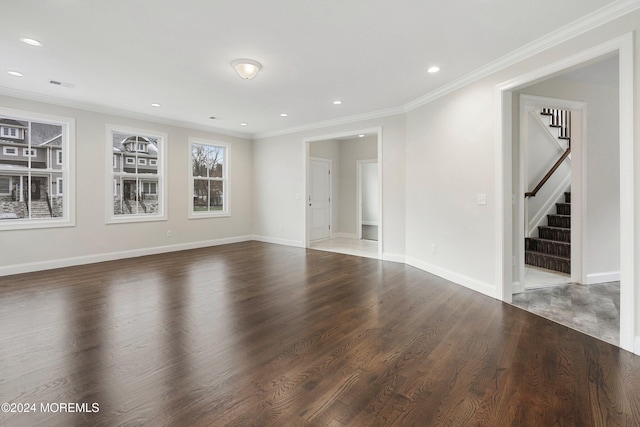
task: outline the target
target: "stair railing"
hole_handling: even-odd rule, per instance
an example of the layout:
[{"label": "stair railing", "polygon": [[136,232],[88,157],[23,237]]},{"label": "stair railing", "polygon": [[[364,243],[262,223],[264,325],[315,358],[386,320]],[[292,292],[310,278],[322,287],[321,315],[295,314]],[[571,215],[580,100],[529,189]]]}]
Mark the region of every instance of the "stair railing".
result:
[{"label": "stair railing", "polygon": [[571,147],[569,146],[562,155],[550,169],[531,192],[526,192],[525,195],[526,198],[531,197],[535,197],[538,192],[542,187],[550,178],[553,174],[569,155],[571,151]]},{"label": "stair railing", "polygon": [[538,192],[550,178],[553,174],[571,153],[570,133],[571,123],[571,118],[570,111],[550,108],[542,108],[541,113],[543,115],[550,116],[550,127],[559,128],[559,134],[558,138],[567,140],[568,144],[567,148],[561,156],[534,188],[532,191],[525,193],[525,198],[535,197]]}]

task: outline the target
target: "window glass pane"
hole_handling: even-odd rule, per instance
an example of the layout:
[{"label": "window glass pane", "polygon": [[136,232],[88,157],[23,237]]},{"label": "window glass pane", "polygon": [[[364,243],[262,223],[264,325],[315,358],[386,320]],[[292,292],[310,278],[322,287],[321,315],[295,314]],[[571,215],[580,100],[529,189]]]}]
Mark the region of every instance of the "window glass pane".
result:
[{"label": "window glass pane", "polygon": [[208,147],[200,144],[192,144],[192,173],[194,177],[207,177],[208,175],[207,171]]},{"label": "window glass pane", "polygon": [[209,180],[203,179],[194,179],[193,204],[193,212],[199,212],[208,211],[209,199]]},{"label": "window glass pane", "polygon": [[66,170],[59,159],[63,159],[66,137],[64,124],[24,118],[18,119],[0,115],[0,125],[3,129],[2,134],[8,138],[0,140],[1,152],[4,156],[0,161],[0,169],[5,169],[0,174],[0,214],[3,219],[41,219],[64,218],[65,200],[61,187]]},{"label": "window glass pane", "polygon": [[223,181],[210,181],[211,186],[210,184],[209,201],[210,199],[209,208],[210,211],[220,211],[224,209],[223,202],[224,200],[223,195]]},{"label": "window glass pane", "polygon": [[142,135],[113,130],[112,135],[114,192],[113,197],[113,215],[156,215],[160,214],[159,186],[159,179],[150,175],[159,175],[158,162],[161,142],[160,138],[147,135]]},{"label": "window glass pane", "polygon": [[224,148],[220,147],[209,146],[207,166],[208,166],[209,174],[210,177],[223,178],[223,170]]}]

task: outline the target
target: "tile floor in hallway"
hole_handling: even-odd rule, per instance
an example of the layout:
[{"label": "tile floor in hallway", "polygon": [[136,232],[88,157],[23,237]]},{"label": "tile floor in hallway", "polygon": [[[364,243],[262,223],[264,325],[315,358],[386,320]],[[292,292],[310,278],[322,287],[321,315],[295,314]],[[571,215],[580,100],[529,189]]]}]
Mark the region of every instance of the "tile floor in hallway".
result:
[{"label": "tile floor in hallway", "polygon": [[364,257],[371,258],[378,258],[378,242],[370,240],[361,240],[350,238],[332,238],[330,239],[311,242],[310,248],[320,250]]},{"label": "tile floor in hallway", "polygon": [[518,294],[513,295],[513,305],[604,341],[619,347],[620,282],[611,282],[600,284],[584,285],[568,283],[528,290]]}]

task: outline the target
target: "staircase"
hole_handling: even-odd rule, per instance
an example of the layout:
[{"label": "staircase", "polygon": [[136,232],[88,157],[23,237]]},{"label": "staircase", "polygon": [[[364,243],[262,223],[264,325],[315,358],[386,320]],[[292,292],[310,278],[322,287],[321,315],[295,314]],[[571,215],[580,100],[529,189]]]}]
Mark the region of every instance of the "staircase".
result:
[{"label": "staircase", "polygon": [[30,214],[31,218],[51,218],[51,212],[48,204],[46,200],[31,200],[31,207]]},{"label": "staircase", "polygon": [[547,226],[538,226],[538,238],[525,238],[525,264],[556,271],[571,274],[571,193],[567,191],[564,195],[565,199],[563,203],[556,203],[556,213],[547,215],[548,222]]}]

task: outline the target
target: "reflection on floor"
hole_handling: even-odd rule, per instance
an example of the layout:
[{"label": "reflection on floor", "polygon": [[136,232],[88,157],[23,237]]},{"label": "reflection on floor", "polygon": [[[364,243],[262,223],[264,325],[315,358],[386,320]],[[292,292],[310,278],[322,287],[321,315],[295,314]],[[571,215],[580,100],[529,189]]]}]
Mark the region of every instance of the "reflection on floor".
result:
[{"label": "reflection on floor", "polygon": [[347,238],[333,238],[324,240],[311,242],[310,248],[314,249],[365,257],[378,259],[378,242],[369,240],[362,240]]},{"label": "reflection on floor", "polygon": [[513,304],[528,311],[536,314],[614,345],[619,346],[620,310],[620,282],[611,282],[600,284],[587,285],[573,284],[562,284],[529,290],[513,296]]},{"label": "reflection on floor", "polygon": [[362,225],[362,239],[367,240],[377,241],[378,239],[378,226],[376,225]]}]

